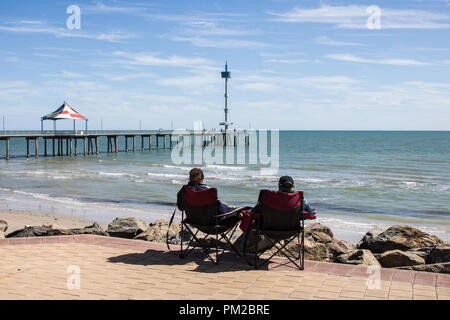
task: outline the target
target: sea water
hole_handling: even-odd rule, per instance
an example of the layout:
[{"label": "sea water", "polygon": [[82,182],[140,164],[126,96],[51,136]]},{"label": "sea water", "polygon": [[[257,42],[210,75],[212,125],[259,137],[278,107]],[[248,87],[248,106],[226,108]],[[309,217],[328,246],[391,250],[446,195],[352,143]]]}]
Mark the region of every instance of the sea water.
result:
[{"label": "sea water", "polygon": [[[317,211],[317,221],[330,227],[337,238],[355,243],[373,226],[410,225],[450,242],[450,132],[348,131],[279,131],[279,169],[274,172],[264,172],[255,164],[194,164],[204,170],[206,184],[218,188],[219,198],[224,202],[238,206],[255,205],[260,189],[276,189],[279,176],[289,175],[294,178],[297,190],[303,190],[306,198]],[[107,146],[106,137],[100,137],[100,155],[61,157],[43,157],[43,142],[39,144],[40,159],[26,159],[26,146],[24,137],[10,139],[11,160],[5,161],[4,140],[0,145],[0,210],[23,210],[68,215],[108,223],[118,216],[133,216],[140,217],[149,222],[161,219],[169,219],[175,207],[176,193],[188,179],[188,174],[193,164],[175,164],[170,150],[141,150],[140,137],[136,138],[136,152],[106,153]],[[119,150],[125,150],[124,138],[119,136]],[[51,155],[51,141],[47,149]],[[231,146],[226,151],[234,151]]]}]

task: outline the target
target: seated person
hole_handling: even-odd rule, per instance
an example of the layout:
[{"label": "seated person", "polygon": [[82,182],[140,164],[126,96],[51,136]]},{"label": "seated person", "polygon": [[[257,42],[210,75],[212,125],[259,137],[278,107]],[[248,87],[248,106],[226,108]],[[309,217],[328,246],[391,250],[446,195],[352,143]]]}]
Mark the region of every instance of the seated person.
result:
[{"label": "seated person", "polygon": [[[295,192],[295,186],[293,178],[289,176],[282,176],[279,180],[278,188],[278,192],[291,193]],[[308,214],[307,216],[305,213],[305,218],[308,219],[314,219],[316,218],[316,214],[315,209],[312,209],[309,203],[306,199],[303,199],[303,211],[307,212]],[[259,203],[258,203],[252,208],[251,212],[258,212],[258,209]]]},{"label": "seated person", "polygon": [[[204,183],[204,176],[203,171],[199,168],[194,168],[190,170],[189,177],[189,181],[187,185],[188,188],[191,188],[198,191],[206,190],[210,188]],[[240,212],[237,212],[223,217],[219,217],[219,224],[225,226],[231,226],[237,223],[241,218]],[[218,212],[220,214],[228,213],[234,209],[218,200],[217,202]],[[177,206],[179,210],[184,210],[183,203],[183,195],[182,188],[177,195]]]}]

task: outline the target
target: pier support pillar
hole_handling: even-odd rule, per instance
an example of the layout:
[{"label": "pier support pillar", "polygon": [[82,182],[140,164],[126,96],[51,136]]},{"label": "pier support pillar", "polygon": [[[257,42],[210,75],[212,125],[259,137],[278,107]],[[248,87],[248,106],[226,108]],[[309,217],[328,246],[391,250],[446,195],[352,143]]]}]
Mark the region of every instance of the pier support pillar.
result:
[{"label": "pier support pillar", "polygon": [[133,151],[134,153],[136,148],[135,147],[135,136],[133,136]]},{"label": "pier support pillar", "polygon": [[27,144],[27,159],[28,159],[30,154],[29,153],[29,138],[26,138]]},{"label": "pier support pillar", "polygon": [[6,160],[9,160],[10,156],[9,151],[9,138],[6,138]]},{"label": "pier support pillar", "polygon": [[96,153],[98,156],[99,152],[99,148],[98,137],[95,137],[96,149]]},{"label": "pier support pillar", "polygon": [[37,137],[33,140],[35,140],[35,158],[38,159],[38,139]]}]

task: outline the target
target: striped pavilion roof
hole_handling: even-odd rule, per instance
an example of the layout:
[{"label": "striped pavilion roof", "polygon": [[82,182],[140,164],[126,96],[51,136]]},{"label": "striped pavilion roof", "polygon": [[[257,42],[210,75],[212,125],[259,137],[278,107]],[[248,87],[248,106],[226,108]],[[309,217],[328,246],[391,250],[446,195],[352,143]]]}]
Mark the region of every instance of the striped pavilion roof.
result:
[{"label": "striped pavilion roof", "polygon": [[53,120],[66,119],[83,120],[87,120],[87,119],[76,111],[66,103],[64,102],[65,103],[61,106],[55,111],[41,118],[44,120]]}]

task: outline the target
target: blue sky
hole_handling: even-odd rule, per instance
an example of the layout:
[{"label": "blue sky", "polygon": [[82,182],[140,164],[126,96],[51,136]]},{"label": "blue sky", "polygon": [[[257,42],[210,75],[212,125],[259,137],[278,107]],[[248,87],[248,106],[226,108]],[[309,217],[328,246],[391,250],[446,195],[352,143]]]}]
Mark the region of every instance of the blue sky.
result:
[{"label": "blue sky", "polygon": [[[206,128],[219,127],[218,122],[223,120],[224,84],[220,74],[227,59],[232,76],[229,86],[230,118],[236,128],[267,128],[313,130],[450,130],[450,0],[430,1],[295,1],[291,0],[253,1],[112,1],[16,1],[0,1],[0,115],[5,117],[7,130],[39,129],[41,116],[54,110],[65,100],[88,119],[90,129],[99,129],[102,120],[104,129],[138,129],[140,120],[143,129],[170,128],[172,120],[175,128],[192,128],[195,120],[202,120]],[[69,5],[77,5],[81,11],[81,28],[72,30],[67,27]],[[372,11],[367,8],[374,5],[380,8],[380,28],[369,28]],[[58,128],[72,128],[71,121],[58,121]],[[53,128],[51,123],[45,123],[45,129]]]}]

